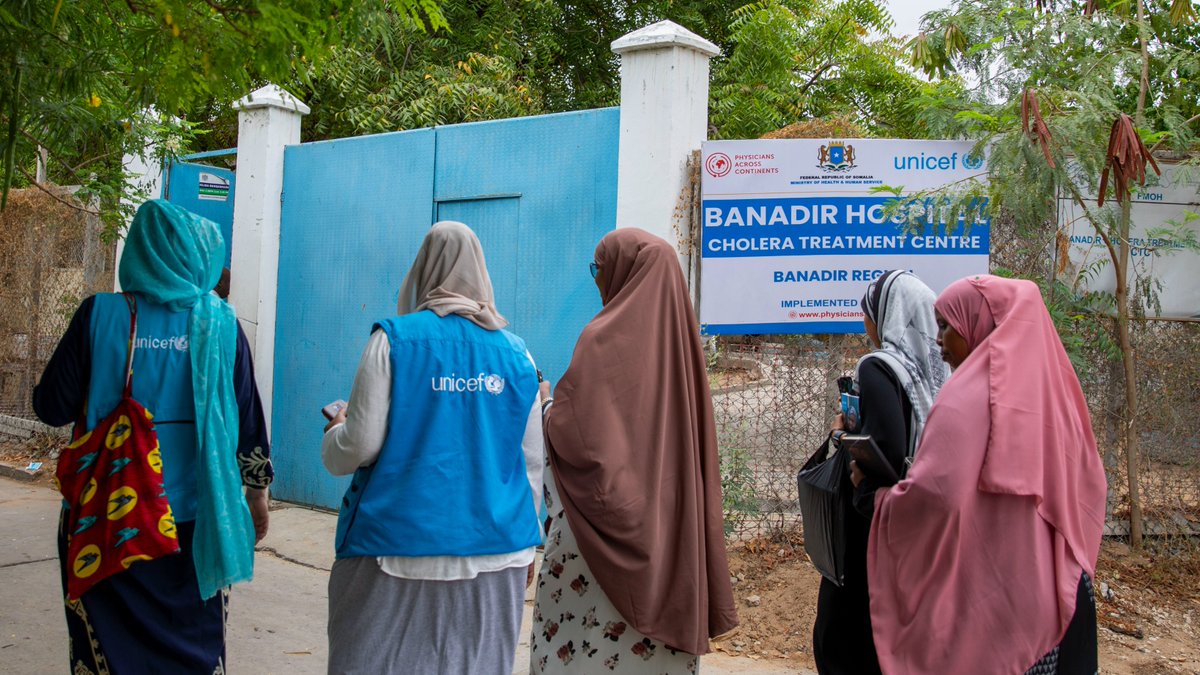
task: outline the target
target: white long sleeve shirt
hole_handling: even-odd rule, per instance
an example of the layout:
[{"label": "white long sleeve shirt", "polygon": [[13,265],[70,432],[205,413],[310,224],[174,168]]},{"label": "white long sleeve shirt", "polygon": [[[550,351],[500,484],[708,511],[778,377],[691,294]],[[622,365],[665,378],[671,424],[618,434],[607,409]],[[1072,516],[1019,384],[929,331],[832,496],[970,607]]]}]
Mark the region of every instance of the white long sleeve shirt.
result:
[{"label": "white long sleeve shirt", "polygon": [[[390,343],[384,331],[375,330],[368,342],[357,369],[348,405],[346,422],[330,429],[324,436],[322,443],[322,461],[332,475],[346,475],[374,462],[381,451],[386,437],[393,379],[390,358]],[[480,573],[527,566],[534,561],[535,546],[515,552],[491,555],[472,556],[378,557],[377,561],[384,573],[401,578],[428,580],[461,580],[474,578]],[[541,497],[543,462],[543,442],[540,407],[536,398],[529,412],[522,444],[527,476],[535,511]]]}]

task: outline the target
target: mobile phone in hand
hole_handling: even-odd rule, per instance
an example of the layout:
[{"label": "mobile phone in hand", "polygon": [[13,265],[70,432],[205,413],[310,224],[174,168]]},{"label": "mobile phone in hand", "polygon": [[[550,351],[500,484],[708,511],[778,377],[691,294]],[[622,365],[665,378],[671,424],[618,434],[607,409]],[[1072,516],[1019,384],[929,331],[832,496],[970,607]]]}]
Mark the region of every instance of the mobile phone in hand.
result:
[{"label": "mobile phone in hand", "polygon": [[322,414],[327,420],[331,420],[338,415],[341,411],[347,407],[347,402],[339,399],[325,406],[321,410]]},{"label": "mobile phone in hand", "polygon": [[856,394],[855,389],[855,385],[853,377],[849,376],[842,376],[837,379],[837,385],[839,393],[844,394]]}]

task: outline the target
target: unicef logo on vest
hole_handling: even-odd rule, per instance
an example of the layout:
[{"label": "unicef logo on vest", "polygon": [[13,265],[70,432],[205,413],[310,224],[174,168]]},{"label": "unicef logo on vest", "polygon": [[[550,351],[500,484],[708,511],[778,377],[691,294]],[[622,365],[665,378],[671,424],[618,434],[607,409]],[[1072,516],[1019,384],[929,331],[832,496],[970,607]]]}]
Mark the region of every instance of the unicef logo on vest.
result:
[{"label": "unicef logo on vest", "polygon": [[452,372],[449,376],[431,377],[431,387],[434,392],[455,393],[470,393],[485,392],[495,395],[499,395],[505,390],[505,380],[497,374],[487,374],[481,373],[473,377],[461,377]]},{"label": "unicef logo on vest", "polygon": [[184,352],[189,351],[189,336],[186,334],[163,338],[155,336],[146,336],[138,337],[135,342],[135,349],[170,350]]}]

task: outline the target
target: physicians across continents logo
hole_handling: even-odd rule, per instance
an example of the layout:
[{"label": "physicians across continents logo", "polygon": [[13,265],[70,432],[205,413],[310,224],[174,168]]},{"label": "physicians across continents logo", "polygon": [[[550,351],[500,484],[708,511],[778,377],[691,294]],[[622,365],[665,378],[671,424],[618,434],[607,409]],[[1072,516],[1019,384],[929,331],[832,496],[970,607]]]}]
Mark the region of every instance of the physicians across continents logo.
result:
[{"label": "physicians across continents logo", "polygon": [[728,174],[732,168],[732,160],[724,153],[716,152],[709,155],[705,163],[705,168],[708,173],[715,178],[721,178]]},{"label": "physicians across continents logo", "polygon": [[855,161],[856,157],[854,146],[847,144],[842,141],[835,141],[828,144],[823,144],[819,147],[817,155],[818,161],[818,168],[828,172],[844,172],[856,167]]}]

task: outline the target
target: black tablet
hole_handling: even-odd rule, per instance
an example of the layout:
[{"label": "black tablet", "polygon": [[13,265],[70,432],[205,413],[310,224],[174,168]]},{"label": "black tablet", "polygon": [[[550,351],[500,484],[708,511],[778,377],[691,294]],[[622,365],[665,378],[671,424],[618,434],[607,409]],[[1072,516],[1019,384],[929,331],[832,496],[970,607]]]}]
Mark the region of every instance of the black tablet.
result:
[{"label": "black tablet", "polygon": [[882,481],[889,486],[899,482],[900,477],[871,436],[867,435],[843,435],[840,440],[841,448],[848,451],[859,467],[865,473],[871,475],[874,479]]}]

